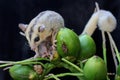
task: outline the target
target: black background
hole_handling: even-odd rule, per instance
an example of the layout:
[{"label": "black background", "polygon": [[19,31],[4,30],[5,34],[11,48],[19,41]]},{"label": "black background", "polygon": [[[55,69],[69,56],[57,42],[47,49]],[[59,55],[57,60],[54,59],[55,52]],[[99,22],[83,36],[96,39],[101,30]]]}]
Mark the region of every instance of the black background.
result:
[{"label": "black background", "polygon": [[[84,28],[85,25],[89,19],[93,12],[95,7],[95,1],[97,1],[99,4],[100,8],[105,9],[111,11],[116,18],[118,23],[117,25],[117,29],[112,32],[113,37],[115,40],[118,48],[120,51],[120,33],[119,35],[120,29],[120,0],[4,0],[0,0],[0,60],[11,60],[16,61],[25,59],[29,57],[34,54],[30,49],[26,43],[26,39],[19,34],[20,29],[18,27],[18,23],[24,23],[28,24],[30,21],[32,19],[42,11],[47,10],[53,10],[61,14],[65,20],[65,23],[66,27],[67,27],[74,30],[77,34],[80,34]],[[97,47],[97,51],[96,55],[98,55],[102,57],[102,53],[101,42],[102,44],[101,34],[99,30],[97,29],[92,37],[93,37],[96,43]],[[114,72],[114,67],[113,60],[111,56],[111,52],[109,46],[108,41],[107,43],[108,45],[107,45],[108,67],[108,71],[110,72]],[[0,80],[11,80],[10,75],[9,77],[8,71],[3,71],[1,68],[0,70]]]}]

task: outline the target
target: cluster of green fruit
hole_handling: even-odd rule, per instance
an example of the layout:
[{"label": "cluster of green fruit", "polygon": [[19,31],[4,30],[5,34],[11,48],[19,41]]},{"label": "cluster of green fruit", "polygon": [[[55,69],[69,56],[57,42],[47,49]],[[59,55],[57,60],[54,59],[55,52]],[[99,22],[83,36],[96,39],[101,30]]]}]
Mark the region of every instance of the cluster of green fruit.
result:
[{"label": "cluster of green fruit", "polygon": [[[75,76],[80,80],[107,80],[107,68],[105,63],[102,58],[98,57],[100,56],[95,56],[96,50],[96,45],[92,37],[86,34],[78,36],[74,31],[67,28],[62,28],[58,33],[56,39],[57,40],[56,47],[57,51],[54,55],[54,56],[53,60],[50,60],[41,58],[30,60],[32,61],[28,60],[19,62],[16,62],[11,68],[10,66],[9,72],[11,76],[14,80],[47,80],[53,78],[57,80],[59,80],[58,77],[69,76]],[[52,68],[53,69],[57,67],[58,68],[65,68],[70,70],[70,73],[65,73],[54,75],[55,74],[48,75]],[[42,66],[39,70],[42,72],[38,73],[34,68],[35,65],[40,65]],[[118,73],[119,75],[119,70]],[[118,80],[117,78],[116,80]]]}]

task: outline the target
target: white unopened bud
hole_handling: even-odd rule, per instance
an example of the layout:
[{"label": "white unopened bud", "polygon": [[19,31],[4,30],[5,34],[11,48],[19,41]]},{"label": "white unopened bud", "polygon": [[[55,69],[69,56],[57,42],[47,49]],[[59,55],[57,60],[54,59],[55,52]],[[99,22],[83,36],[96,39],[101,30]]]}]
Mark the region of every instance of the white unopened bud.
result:
[{"label": "white unopened bud", "polygon": [[98,26],[100,30],[108,32],[112,32],[116,27],[117,21],[116,23],[116,19],[110,11],[103,10],[99,10],[99,15],[98,22]]}]

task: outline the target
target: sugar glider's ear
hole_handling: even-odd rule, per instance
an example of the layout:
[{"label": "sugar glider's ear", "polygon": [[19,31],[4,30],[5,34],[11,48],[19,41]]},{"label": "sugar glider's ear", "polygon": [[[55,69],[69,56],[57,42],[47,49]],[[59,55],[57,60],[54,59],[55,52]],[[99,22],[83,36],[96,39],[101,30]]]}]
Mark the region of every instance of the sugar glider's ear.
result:
[{"label": "sugar glider's ear", "polygon": [[39,32],[43,32],[44,31],[46,26],[45,25],[41,25],[38,29]]},{"label": "sugar glider's ear", "polygon": [[18,25],[20,29],[24,32],[25,32],[28,25],[26,24],[21,23]]},{"label": "sugar glider's ear", "polygon": [[24,36],[26,35],[23,33],[24,32],[26,31],[28,25],[20,23],[18,26],[19,26],[19,27],[23,32],[21,32],[19,33]]}]

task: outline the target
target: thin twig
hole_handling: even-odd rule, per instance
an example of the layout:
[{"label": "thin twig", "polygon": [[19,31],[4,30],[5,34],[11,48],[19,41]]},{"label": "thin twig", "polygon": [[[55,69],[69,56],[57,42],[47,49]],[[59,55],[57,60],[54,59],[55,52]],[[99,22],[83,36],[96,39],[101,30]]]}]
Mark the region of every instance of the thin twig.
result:
[{"label": "thin twig", "polygon": [[117,69],[117,61],[116,56],[113,45],[112,46],[112,42],[110,36],[109,37],[110,33],[108,31],[107,33],[109,38],[111,49],[114,62],[115,66],[115,69]]},{"label": "thin twig", "polygon": [[3,69],[4,71],[9,69],[10,68],[12,67],[10,66],[8,67],[6,67]]},{"label": "thin twig", "polygon": [[[10,66],[16,64],[39,64],[44,65],[42,63],[38,62],[35,61],[41,60],[50,61],[48,59],[42,58],[34,58],[32,59],[28,59],[20,61],[14,62],[16,61],[0,61],[2,63],[3,63],[5,64],[1,64],[0,67],[1,69],[1,67],[5,67]],[[43,65],[43,67],[44,67],[44,66]]]},{"label": "thin twig", "polygon": [[2,61],[1,59],[0,63],[10,63],[15,61]]},{"label": "thin twig", "polygon": [[112,44],[116,53],[117,58],[120,64],[120,55],[118,51],[118,49],[115,43],[115,42],[112,37],[111,34],[108,34],[108,35],[110,38]]},{"label": "thin twig", "polygon": [[48,77],[53,78],[56,80],[61,80],[58,78],[59,77],[53,74],[49,74]]},{"label": "thin twig", "polygon": [[103,57],[106,65],[107,67],[107,62],[106,49],[106,43],[105,32],[101,30],[102,34],[103,44],[102,42],[103,48]]},{"label": "thin twig", "polygon": [[[62,74],[53,75],[57,77],[58,77],[71,76],[83,76],[83,74],[79,73],[60,73]],[[46,76],[44,80],[48,80],[53,78],[53,76],[47,76],[47,78]]]},{"label": "thin twig", "polygon": [[74,64],[63,58],[62,57],[62,61],[63,61],[68,64],[70,65],[80,72],[83,72],[83,70],[79,68],[79,67]]}]

